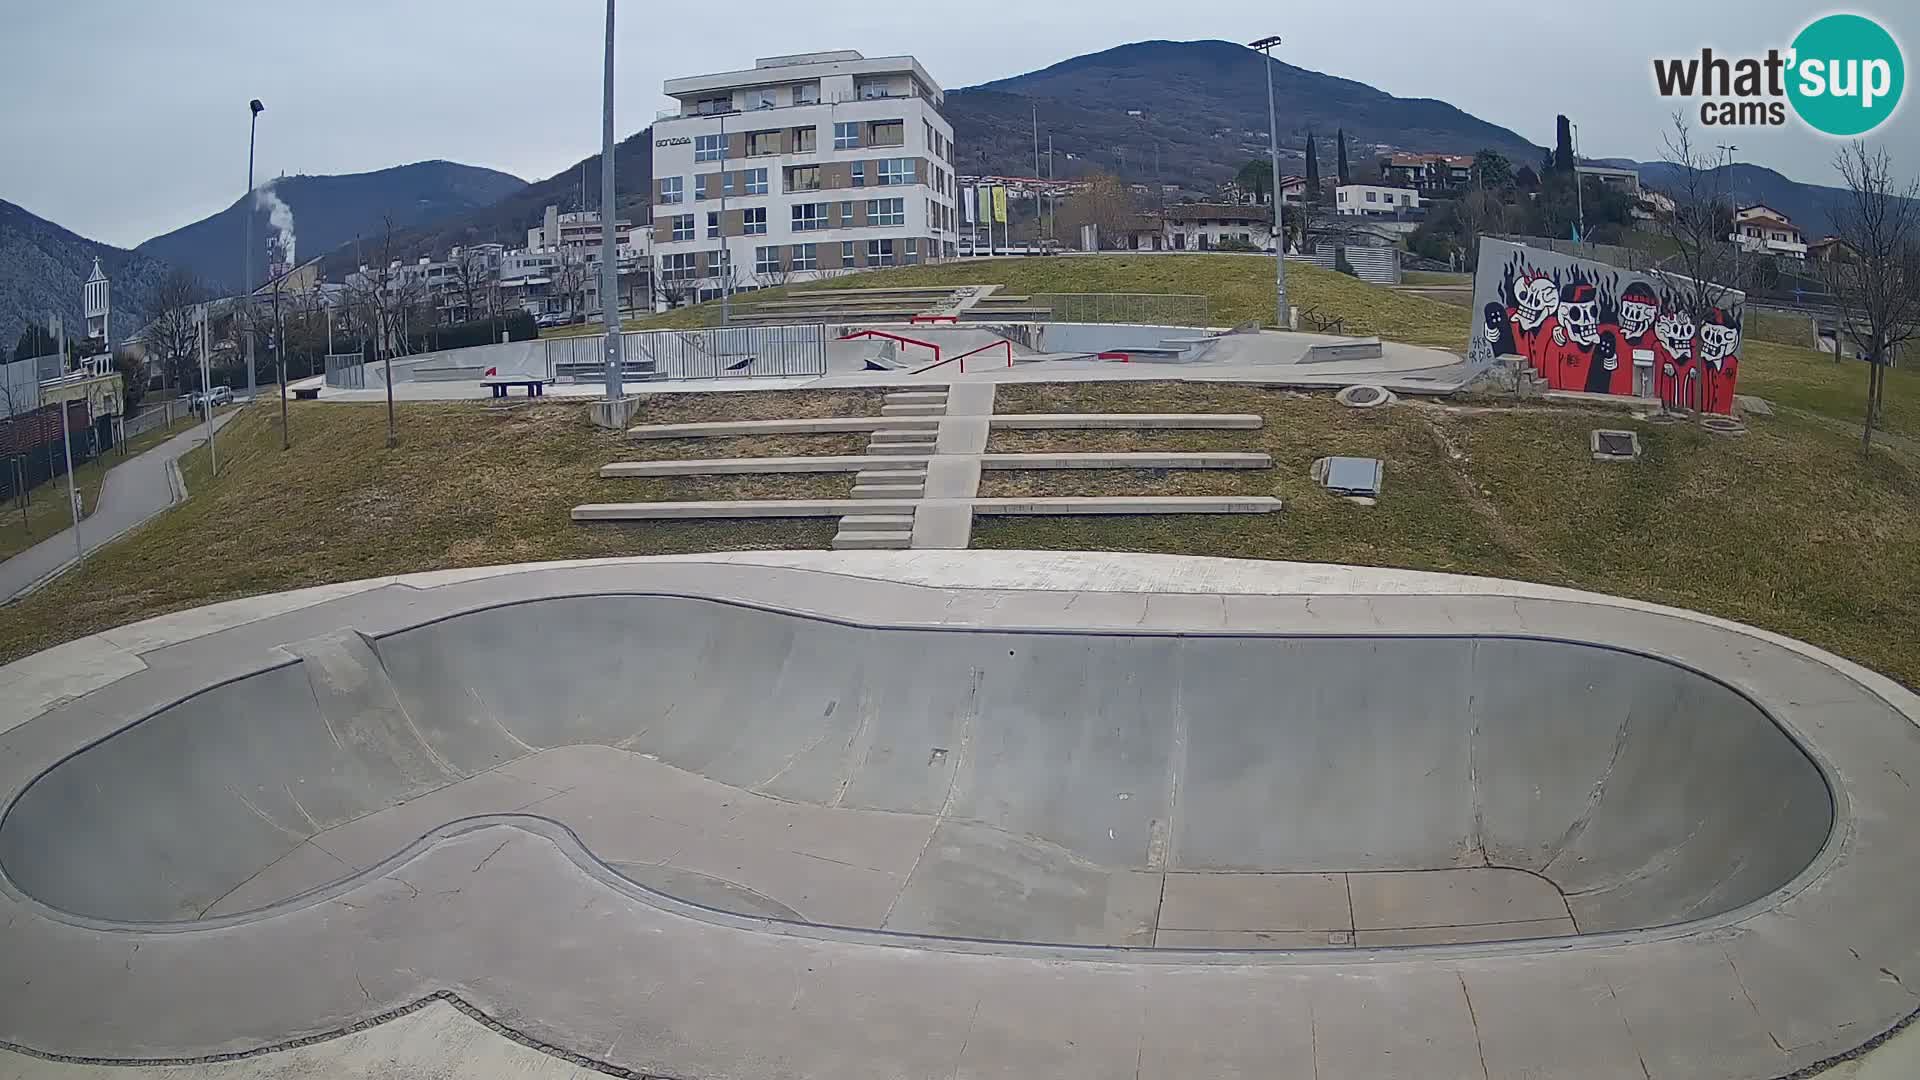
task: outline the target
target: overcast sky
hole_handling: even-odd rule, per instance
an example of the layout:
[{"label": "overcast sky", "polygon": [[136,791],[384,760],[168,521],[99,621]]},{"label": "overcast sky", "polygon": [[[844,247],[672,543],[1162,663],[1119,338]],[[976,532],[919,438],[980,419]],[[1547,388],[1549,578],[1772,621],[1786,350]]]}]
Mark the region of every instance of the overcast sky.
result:
[{"label": "overcast sky", "polygon": [[[92,238],[126,247],[224,208],[245,192],[248,98],[262,97],[257,175],[360,172],[434,157],[502,169],[532,181],[598,150],[603,5],[596,0],[342,0],[300,5],[264,0],[0,0],[0,147],[0,197]],[[647,124],[661,107],[663,78],[751,67],[753,57],[843,47],[874,55],[913,53],[945,88],[989,81],[1135,40],[1284,36],[1279,58],[1407,97],[1437,97],[1546,146],[1559,111],[1577,120],[1586,155],[1655,159],[1670,107],[1652,91],[1650,57],[1784,48],[1811,10],[1806,0],[1637,0],[1583,5],[1514,0],[1459,4],[1398,0],[1277,6],[1263,0],[1213,0],[1204,13],[1143,0],[1056,0],[1027,4],[952,5],[872,0],[752,0],[709,22],[705,7],[622,0],[617,50],[617,126],[623,136]],[[1739,156],[1804,181],[1830,182],[1833,143],[1797,125],[1738,131]],[[1920,109],[1911,100],[1873,137],[1894,152],[1908,176],[1920,169]],[[1880,0],[1854,9],[1890,25],[1914,63],[1920,19],[1911,0]]]}]

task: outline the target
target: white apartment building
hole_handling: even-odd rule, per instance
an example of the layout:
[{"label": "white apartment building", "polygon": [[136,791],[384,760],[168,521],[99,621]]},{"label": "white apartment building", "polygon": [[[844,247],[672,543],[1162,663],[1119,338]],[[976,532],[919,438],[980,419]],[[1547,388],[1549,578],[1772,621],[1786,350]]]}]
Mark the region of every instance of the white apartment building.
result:
[{"label": "white apartment building", "polygon": [[1361,184],[1348,184],[1336,186],[1335,213],[1343,215],[1390,215],[1417,209],[1421,206],[1420,192],[1411,188]]},{"label": "white apartment building", "polygon": [[652,247],[657,280],[671,299],[711,299],[722,290],[729,267],[736,291],[853,270],[941,260],[957,256],[952,128],[940,113],[944,93],[912,56],[869,58],[849,49],[757,59],[754,69],[667,80],[663,92],[680,103],[655,121]]},{"label": "white apartment building", "polygon": [[1807,257],[1808,248],[1801,230],[1782,213],[1763,204],[1756,204],[1737,208],[1735,220],[1735,232],[1730,238],[1746,251],[1803,259]]}]

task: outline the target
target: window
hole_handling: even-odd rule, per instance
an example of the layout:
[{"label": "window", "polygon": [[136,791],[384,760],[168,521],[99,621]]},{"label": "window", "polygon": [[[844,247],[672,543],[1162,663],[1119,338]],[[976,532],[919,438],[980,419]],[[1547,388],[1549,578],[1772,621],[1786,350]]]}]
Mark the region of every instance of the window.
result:
[{"label": "window", "polygon": [[817,129],[812,125],[792,129],[793,135],[792,143],[794,152],[807,153],[815,151],[816,145]]},{"label": "window", "polygon": [[859,147],[859,124],[855,122],[843,122],[834,124],[834,149],[847,149]]},{"label": "window", "polygon": [[728,95],[699,100],[696,104],[695,112],[701,114],[712,114],[732,112],[732,97]]},{"label": "window", "polygon": [[867,266],[887,266],[894,265],[894,241],[890,239],[883,240],[871,240],[867,242]]},{"label": "window", "polygon": [[661,274],[664,281],[678,281],[691,280],[698,275],[695,253],[680,253],[662,255]]},{"label": "window", "polygon": [[745,170],[744,177],[745,194],[750,195],[765,195],[768,191],[768,170],[764,168]]},{"label": "window", "polygon": [[1372,203],[1377,201],[1376,198],[1377,193],[1369,189],[1365,194],[1365,201]]},{"label": "window", "polygon": [[904,225],[904,198],[868,200],[867,206],[868,224],[878,226],[897,226]]},{"label": "window", "polygon": [[735,194],[735,188],[734,173],[729,172],[720,174],[721,180],[721,190],[724,195],[731,195]]},{"label": "window", "polygon": [[764,109],[777,107],[777,90],[773,88],[759,88],[748,93],[749,108]]},{"label": "window", "polygon": [[676,176],[662,178],[660,182],[661,192],[660,202],[664,204],[677,204],[682,202],[684,198],[683,178]]},{"label": "window", "polygon": [[855,217],[854,205],[853,201],[843,201],[840,206],[841,227],[849,227],[853,225]]},{"label": "window", "polygon": [[851,185],[856,188],[865,186],[864,174],[864,162],[856,161],[851,163],[850,169]]},{"label": "window", "polygon": [[789,192],[819,191],[821,185],[818,166],[796,166],[785,169],[784,189]]},{"label": "window", "polygon": [[878,147],[904,146],[904,122],[899,120],[874,121],[871,126],[871,137],[869,145]]},{"label": "window", "polygon": [[694,200],[697,201],[708,199],[708,178],[706,175],[695,175],[695,181]]},{"label": "window", "polygon": [[1337,191],[1337,201],[1343,203],[1347,201],[1348,192],[1344,190]]},{"label": "window", "polygon": [[731,262],[727,250],[723,247],[707,253],[707,263],[710,277],[722,275],[730,268]]},{"label": "window", "polygon": [[877,185],[882,186],[906,185],[914,183],[914,163],[912,158],[881,159],[877,166]]},{"label": "window", "polygon": [[780,248],[776,246],[761,246],[755,248],[755,262],[754,273],[759,274],[771,274],[776,273],[781,269]]},{"label": "window", "polygon": [[933,152],[937,154],[937,135],[929,122],[923,120],[924,144]]},{"label": "window", "polygon": [[780,150],[780,132],[776,130],[767,130],[748,133],[746,143],[746,155],[751,156],[766,156],[778,154]]},{"label": "window", "polygon": [[706,216],[706,238],[718,238],[721,234],[721,221],[719,212],[708,212]]},{"label": "window", "polygon": [[817,83],[795,85],[792,90],[792,100],[795,105],[817,104],[819,100],[819,87]]},{"label": "window", "polygon": [[828,228],[828,204],[822,203],[797,204],[792,207],[792,230],[796,232],[821,230]]},{"label": "window", "polygon": [[766,234],[767,230],[767,213],[765,207],[754,207],[743,210],[743,233],[750,235]]},{"label": "window", "polygon": [[672,216],[671,241],[684,241],[694,239],[694,218],[692,214]]},{"label": "window", "polygon": [[817,249],[813,243],[794,245],[789,269],[796,271],[811,271],[817,269]]},{"label": "window", "polygon": [[1410,196],[1404,193],[1400,195],[1399,201],[1401,205],[1408,205]]},{"label": "window", "polygon": [[909,238],[904,241],[905,247],[903,262],[908,265],[918,264],[919,260],[919,245],[920,241],[916,238]]},{"label": "window", "polygon": [[860,85],[859,90],[860,99],[880,99],[890,96],[888,86],[883,82],[871,82]]},{"label": "window", "polygon": [[841,261],[843,266],[850,266],[855,265],[855,256],[856,244],[852,241],[843,241],[841,247]]},{"label": "window", "polygon": [[695,162],[722,160],[725,142],[724,136],[719,134],[701,135],[695,137]]}]

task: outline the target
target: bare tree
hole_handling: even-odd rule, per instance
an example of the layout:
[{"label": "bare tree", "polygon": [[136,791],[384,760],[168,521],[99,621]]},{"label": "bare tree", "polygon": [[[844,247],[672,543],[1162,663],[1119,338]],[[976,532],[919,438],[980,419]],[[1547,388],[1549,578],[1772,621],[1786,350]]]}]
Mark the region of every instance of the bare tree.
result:
[{"label": "bare tree", "polygon": [[1110,236],[1115,242],[1134,225],[1139,212],[1130,189],[1112,175],[1097,174],[1088,178],[1084,189],[1068,198],[1058,213],[1058,228],[1072,235],[1086,224],[1097,225],[1105,244]]},{"label": "bare tree", "polygon": [[148,354],[158,360],[166,387],[173,388],[179,385],[185,373],[197,364],[198,329],[194,320],[196,307],[207,299],[207,290],[191,272],[176,268],[165,276],[156,290],[146,313],[148,324],[139,336]]},{"label": "bare tree", "polygon": [[365,322],[374,343],[375,359],[384,361],[388,429],[387,447],[398,445],[392,386],[392,356],[405,348],[406,328],[411,309],[419,304],[420,294],[416,280],[400,275],[396,251],[396,225],[392,214],[383,216],[381,235],[374,248],[374,262],[348,278],[349,305]]},{"label": "bare tree", "polygon": [[463,250],[453,263],[453,286],[463,303],[468,320],[491,316],[491,286],[496,276],[485,256],[477,252]]},{"label": "bare tree", "polygon": [[1708,148],[1693,145],[1691,128],[1682,112],[1673,114],[1673,130],[1663,137],[1663,160],[1674,168],[1666,194],[1673,205],[1656,216],[1663,233],[1676,250],[1659,266],[1670,274],[1668,281],[1680,304],[1697,325],[1703,325],[1716,309],[1725,308],[1732,293],[1743,292],[1754,261],[1740,258],[1738,247],[1731,241],[1734,213],[1725,171],[1708,154]]},{"label": "bare tree", "polygon": [[550,274],[553,291],[564,298],[569,322],[578,321],[585,309],[585,294],[590,275],[590,270],[585,260],[574,253],[563,249],[559,259]]},{"label": "bare tree", "polygon": [[[1899,185],[1890,155],[1883,149],[1869,150],[1864,142],[1855,142],[1837,153],[1834,164],[1845,181],[1846,193],[1831,213],[1834,233],[1844,248],[1819,269],[1841,312],[1839,332],[1854,342],[1856,354],[1868,364],[1868,388],[1862,439],[1862,453],[1870,452],[1873,429],[1881,414],[1886,372],[1905,343],[1920,335],[1920,179]],[[1842,346],[1836,338],[1836,358]]]}]

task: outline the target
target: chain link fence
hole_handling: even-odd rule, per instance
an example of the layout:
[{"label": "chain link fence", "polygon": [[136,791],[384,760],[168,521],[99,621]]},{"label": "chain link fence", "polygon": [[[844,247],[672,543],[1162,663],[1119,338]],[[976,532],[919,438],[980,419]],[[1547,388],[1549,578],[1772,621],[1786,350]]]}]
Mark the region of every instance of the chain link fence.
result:
[{"label": "chain link fence", "polygon": [[[704,329],[632,331],[621,334],[622,367],[624,378],[687,380],[824,375],[827,367],[827,328],[821,324],[759,325]],[[604,369],[603,336],[546,338],[547,377],[598,378]]]},{"label": "chain link fence", "polygon": [[1035,293],[1026,306],[1050,308],[1052,312],[1041,321],[1186,326],[1203,327],[1212,325],[1209,299],[1206,295],[1150,293]]},{"label": "chain link fence", "polygon": [[356,352],[344,354],[330,354],[325,357],[324,382],[327,387],[339,389],[365,389],[365,366],[363,353]]}]

